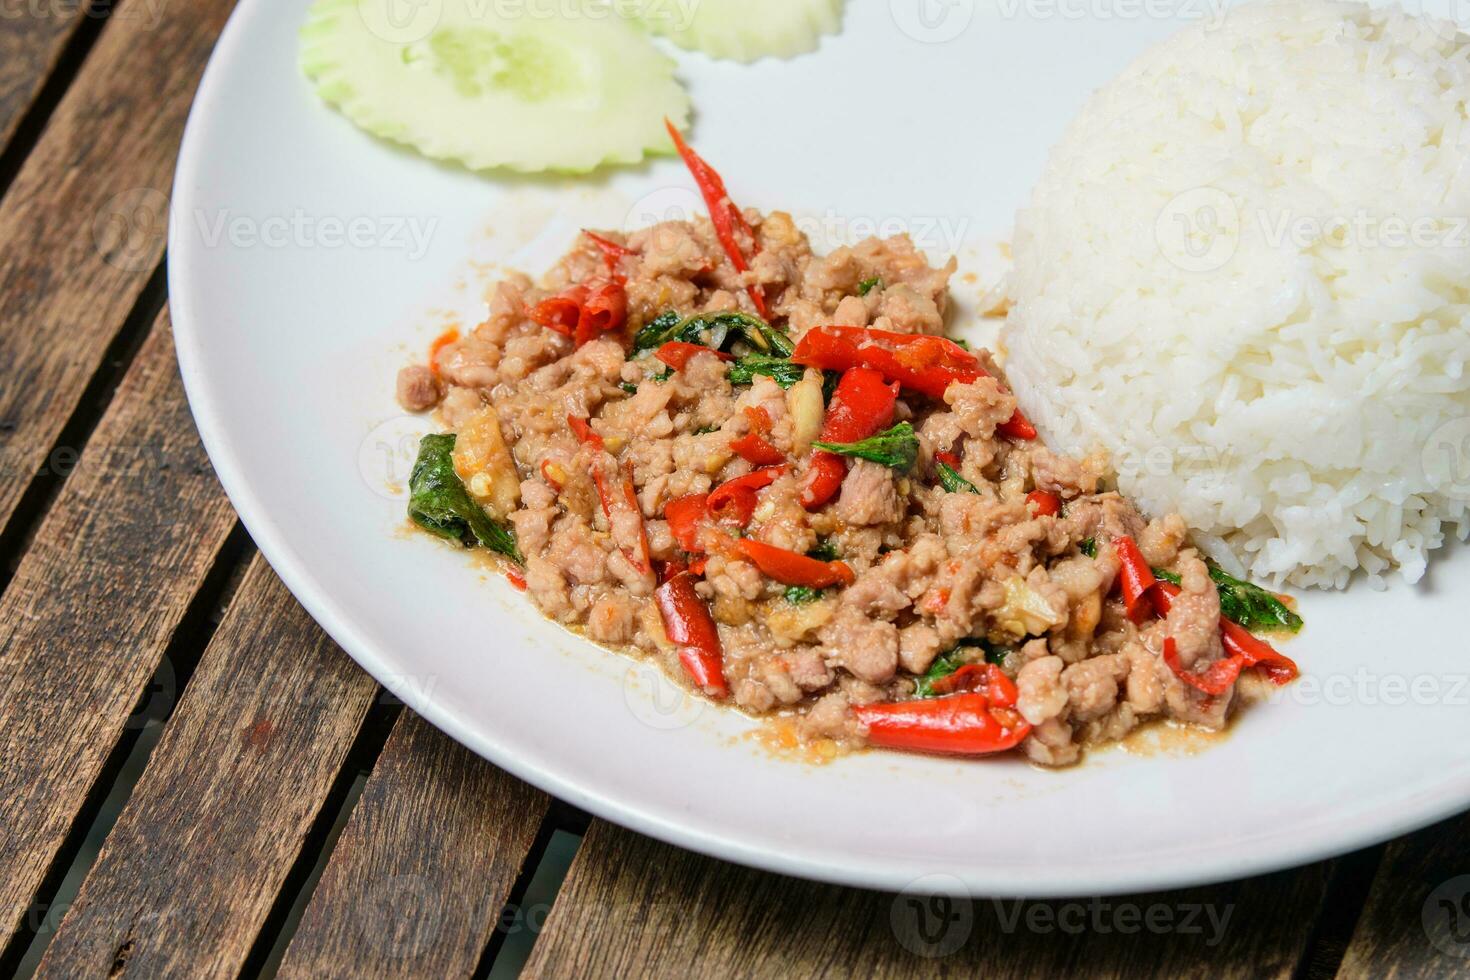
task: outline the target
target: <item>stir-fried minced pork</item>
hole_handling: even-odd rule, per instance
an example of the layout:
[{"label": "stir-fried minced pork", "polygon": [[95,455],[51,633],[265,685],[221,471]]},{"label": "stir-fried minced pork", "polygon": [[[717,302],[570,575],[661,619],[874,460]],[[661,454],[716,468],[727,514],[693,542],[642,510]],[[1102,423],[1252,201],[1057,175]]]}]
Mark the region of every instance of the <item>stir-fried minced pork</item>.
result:
[{"label": "stir-fried minced pork", "polygon": [[[1234,673],[1217,694],[1187,682],[1223,660],[1216,589],[1177,515],[1149,520],[1104,484],[1104,460],[1057,456],[1015,424],[1017,405],[987,352],[966,353],[980,369],[929,394],[870,377],[870,389],[892,403],[884,423],[909,423],[916,449],[911,463],[829,455],[812,444],[834,429],[835,372],[794,365],[783,378],[760,372],[732,382],[732,354],[694,347],[672,368],[662,350],[633,351],[634,334],[664,313],[758,312],[753,295],[763,298],[768,322],[798,344],[812,329],[836,325],[907,334],[942,334],[952,262],[935,269],[905,236],[861,243],[817,257],[787,214],[745,212],[758,247],[746,273],[737,272],[709,220],[669,222],[625,235],[586,236],[537,284],[517,274],[496,285],[484,323],[399,376],[398,399],[411,411],[437,406],[442,423],[456,434],[454,466],[473,500],[515,533],[528,595],[545,614],[610,647],[634,648],[708,693],[724,695],[750,714],[783,713],[805,737],[856,747],[871,741],[880,724],[862,708],[945,694],[943,677],[985,677],[993,663],[1016,694],[1000,716],[1028,758],[1051,766],[1071,763],[1085,745],[1118,739],[1146,719],[1171,718],[1218,729],[1233,707]],[[584,338],[546,326],[541,304],[585,283],[620,284],[627,305],[622,327]],[[1168,614],[1128,615],[1119,580],[1124,540],[1151,566],[1180,576]],[[756,558],[764,545],[782,561],[799,554],[838,578],[804,589]],[[753,473],[745,514],[716,511],[711,491]],[[693,602],[713,617],[709,636],[671,622],[668,603]],[[833,480],[824,499],[809,506],[824,471]],[[675,518],[681,506],[701,518],[696,527]],[[717,646],[713,660],[687,652]],[[662,584],[678,578],[683,596]],[[1165,662],[1166,639],[1178,666]]]}]

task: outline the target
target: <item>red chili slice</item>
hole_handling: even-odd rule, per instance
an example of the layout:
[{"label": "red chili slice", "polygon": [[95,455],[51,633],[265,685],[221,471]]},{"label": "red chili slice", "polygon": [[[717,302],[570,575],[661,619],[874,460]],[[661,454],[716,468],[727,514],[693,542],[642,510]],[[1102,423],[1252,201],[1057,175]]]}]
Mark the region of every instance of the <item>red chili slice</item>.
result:
[{"label": "red chili slice", "polygon": [[[745,273],[749,267],[738,236],[742,236],[750,242],[752,255],[759,254],[759,242],[740,209],[731,199],[719,174],[688,145],[672,122],[665,118],[666,127],[680,155],[691,174],[704,200],[718,239],[737,272]],[[747,291],[758,313],[764,318],[769,316],[763,291],[759,286],[749,285]]]},{"label": "red chili slice", "polygon": [[704,601],[695,590],[692,578],[687,572],[675,575],[655,590],[654,597],[661,614],[669,641],[675,645],[681,665],[697,687],[711,697],[719,699],[729,696],[729,687],[723,672],[722,648],[717,627]]},{"label": "red chili slice", "polygon": [[[978,357],[946,338],[920,334],[908,334],[859,327],[821,326],[809,330],[798,343],[791,359],[797,363],[826,370],[844,371],[854,367],[865,367],[881,372],[884,378],[936,400],[942,400],[945,391],[952,383],[969,383],[987,375]],[[1011,419],[997,427],[997,432],[1015,439],[1027,440],[1036,438],[1037,432],[1018,408]]]},{"label": "red chili slice", "polygon": [[858,721],[866,727],[868,742],[881,747],[946,754],[977,755],[1001,752],[1015,747],[1030,733],[1031,727],[1013,707],[996,705],[987,693],[969,692],[938,698],[856,706],[851,710]]},{"label": "red chili slice", "polygon": [[755,492],[769,485],[787,469],[784,465],[761,468],[722,484],[710,493],[707,502],[709,513],[718,521],[744,528],[750,523],[757,501]]},{"label": "red chili slice", "polygon": [[1033,513],[1037,516],[1055,516],[1061,512],[1061,502],[1058,496],[1047,491],[1035,490],[1027,495],[1026,500]]},{"label": "red chili slice", "polygon": [[1133,539],[1128,536],[1120,536],[1113,539],[1112,544],[1121,564],[1119,579],[1127,614],[1133,622],[1140,623],[1154,612],[1149,591],[1156,582],[1151,569]]},{"label": "red chili slice", "polygon": [[763,574],[783,584],[816,588],[823,588],[834,585],[850,585],[856,577],[850,566],[841,561],[824,561],[748,538],[736,541],[736,549],[758,567]]},{"label": "red chili slice", "polygon": [[722,360],[733,360],[732,355],[701,345],[680,341],[669,341],[660,346],[654,354],[657,359],[678,371],[683,371],[691,359],[698,354],[711,354]]}]

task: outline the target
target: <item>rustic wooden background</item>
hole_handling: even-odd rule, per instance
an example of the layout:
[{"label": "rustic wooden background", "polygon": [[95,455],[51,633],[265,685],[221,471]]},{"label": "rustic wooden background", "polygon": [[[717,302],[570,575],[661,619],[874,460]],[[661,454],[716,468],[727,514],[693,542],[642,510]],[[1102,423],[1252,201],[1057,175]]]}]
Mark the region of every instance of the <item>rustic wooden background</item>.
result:
[{"label": "rustic wooden background", "polygon": [[163,269],[166,205],[177,144],[194,89],[231,0],[127,0],[80,6],[70,0],[0,0],[0,976],[388,976],[863,975],[1365,977],[1470,975],[1470,818],[1329,862],[1220,887],[1088,902],[928,901],[781,879],[682,852],[572,811],[470,755],[386,695],[312,623],[256,553],[212,476],[183,399],[171,344]]}]

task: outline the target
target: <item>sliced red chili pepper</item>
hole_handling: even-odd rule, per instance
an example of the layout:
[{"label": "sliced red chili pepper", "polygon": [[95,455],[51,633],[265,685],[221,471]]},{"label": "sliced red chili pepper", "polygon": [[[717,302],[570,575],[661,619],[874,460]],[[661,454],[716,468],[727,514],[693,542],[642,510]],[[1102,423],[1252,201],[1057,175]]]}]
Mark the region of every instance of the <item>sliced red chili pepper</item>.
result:
[{"label": "sliced red chili pepper", "polygon": [[1001,707],[1014,707],[1018,696],[1018,691],[1013,683],[995,663],[966,664],[954,672],[930,683],[931,691],[942,694],[984,690],[993,705]]},{"label": "sliced red chili pepper", "polygon": [[589,230],[583,229],[583,233],[601,253],[609,275],[615,275],[618,262],[623,258],[639,255],[636,251]]},{"label": "sliced red chili pepper", "polygon": [[730,691],[723,670],[722,648],[717,627],[704,601],[695,590],[692,577],[686,572],[674,576],[654,591],[655,600],[662,616],[667,637],[676,646],[679,659],[686,672],[697,687],[709,696],[717,699],[727,697]]},{"label": "sliced red chili pepper", "polygon": [[[759,254],[759,242],[740,209],[731,199],[719,174],[688,145],[672,122],[666,119],[666,127],[680,155],[691,174],[704,200],[718,239],[737,272],[744,273],[749,267],[738,236],[744,236],[751,244],[751,255]],[[758,313],[764,318],[769,316],[764,295],[760,287],[750,284],[747,291]]]},{"label": "sliced red chili pepper", "polygon": [[602,451],[605,447],[602,439],[590,426],[588,420],[569,414],[567,418],[569,426],[580,443]]},{"label": "sliced red chili pepper", "polygon": [[529,317],[533,322],[570,337],[574,334],[582,314],[582,309],[587,297],[587,286],[577,283],[557,295],[542,300],[527,311]]},{"label": "sliced red chili pepper", "polygon": [[1026,496],[1027,503],[1032,511],[1037,516],[1055,516],[1061,512],[1061,502],[1058,496],[1047,491],[1039,490],[1034,490]]},{"label": "sliced red chili pepper", "polygon": [[1237,655],[1229,656],[1212,662],[1204,671],[1196,672],[1184,669],[1178,656],[1176,642],[1173,637],[1166,637],[1163,646],[1163,661],[1181,681],[1208,695],[1215,696],[1225,693],[1234,685],[1242,669],[1247,665],[1244,658]]},{"label": "sliced red chili pepper", "polygon": [[761,435],[752,432],[731,442],[729,447],[743,458],[757,466],[766,466],[781,463],[785,458],[784,454]]},{"label": "sliced red chili pepper", "polygon": [[436,378],[440,376],[440,370],[437,364],[437,355],[445,347],[459,339],[460,333],[457,328],[450,328],[441,333],[430,345],[428,351],[428,366],[430,371]]},{"label": "sliced red chili pepper", "polygon": [[527,582],[524,576],[515,568],[505,570],[505,576],[508,581],[516,590],[524,592],[527,588]]},{"label": "sliced red chili pepper", "polygon": [[762,406],[747,406],[742,410],[754,432],[764,435],[770,434],[773,429],[773,422],[767,409]]},{"label": "sliced red chili pepper", "polygon": [[1295,662],[1278,651],[1268,643],[1255,636],[1235,622],[1221,618],[1222,643],[1227,653],[1241,657],[1245,663],[1262,671],[1271,682],[1279,686],[1290,682],[1299,676],[1299,669]]},{"label": "sliced red chili pepper", "polygon": [[625,290],[621,283],[610,281],[596,281],[588,284],[588,292],[574,332],[574,345],[580,347],[605,333],[621,329],[626,320],[627,300]]},{"label": "sliced red chili pepper", "polygon": [[693,357],[699,354],[712,354],[722,360],[733,360],[733,356],[706,346],[680,341],[669,341],[660,346],[655,353],[656,358],[676,370],[683,371]]},{"label": "sliced red chili pepper", "polygon": [[597,278],[568,287],[561,293],[541,301],[527,311],[528,317],[537,324],[572,338],[575,346],[579,347],[605,333],[620,329],[626,321],[626,294],[622,285],[615,281]]},{"label": "sliced red chili pepper", "polygon": [[619,543],[620,549],[631,564],[643,575],[652,575],[653,571],[648,540],[640,506],[631,476],[622,476],[621,502],[614,493],[612,485],[618,474],[617,462],[606,451],[604,440],[590,428],[587,420],[568,414],[568,424],[580,442],[594,451],[591,473],[604,516],[616,537],[618,523],[615,519],[615,512],[622,511],[632,516],[635,520],[628,522],[634,541],[631,545],[626,541]]},{"label": "sliced red chili pepper", "polygon": [[1119,580],[1127,614],[1133,622],[1138,623],[1154,613],[1149,590],[1155,585],[1156,579],[1134,540],[1128,536],[1120,536],[1113,539],[1112,544],[1121,564]]},{"label": "sliced red chili pepper", "polygon": [[1011,419],[997,426],[997,432],[1007,437],[1021,441],[1035,440],[1038,436],[1038,432],[1018,407]]},{"label": "sliced red chili pepper", "polygon": [[544,481],[555,491],[560,493],[563,488],[563,483],[560,477],[566,475],[559,465],[547,459],[540,464],[540,472]]},{"label": "sliced red chili pepper", "polygon": [[[931,335],[911,334],[857,327],[821,326],[809,330],[799,341],[791,358],[796,363],[828,370],[845,370],[859,366],[877,370],[887,379],[936,400],[942,400],[946,390],[952,383],[970,383],[987,374],[977,356],[948,339]],[[1036,431],[1018,408],[1011,419],[997,427],[997,431],[1016,439],[1035,439]]]},{"label": "sliced red chili pepper", "polygon": [[834,585],[850,585],[856,577],[849,565],[841,561],[824,561],[748,538],[741,538],[736,543],[736,549],[758,567],[763,574],[783,584],[816,588],[823,588]]},{"label": "sliced red chili pepper", "polygon": [[942,463],[956,470],[960,469],[961,463],[960,457],[956,453],[947,451],[935,452],[934,457],[937,462]]},{"label": "sliced red chili pepper", "polygon": [[[845,369],[835,390],[823,421],[820,440],[828,442],[853,442],[868,438],[891,424],[899,390],[898,385],[885,382],[881,372],[861,366]],[[836,495],[847,472],[847,462],[839,455],[819,449],[812,454],[800,500],[806,510],[816,510]]]},{"label": "sliced red chili pepper", "polygon": [[686,552],[695,553],[703,551],[699,539],[699,534],[702,524],[708,515],[707,501],[709,494],[691,494],[671,500],[665,505],[664,516],[676,541]]},{"label": "sliced red chili pepper", "polygon": [[854,706],[853,714],[867,729],[868,742],[881,747],[947,754],[974,755],[997,753],[1014,748],[1030,733],[1031,727],[1013,707],[995,705],[987,693],[969,692],[939,698]]},{"label": "sliced red chili pepper", "polygon": [[786,470],[786,466],[772,466],[755,470],[744,476],[730,480],[711,491],[707,501],[708,512],[723,523],[744,527],[750,523],[757,502],[756,491],[769,485]]},{"label": "sliced red chili pepper", "polygon": [[705,570],[708,562],[708,558],[703,556],[689,563],[689,574],[701,577],[705,574]]}]

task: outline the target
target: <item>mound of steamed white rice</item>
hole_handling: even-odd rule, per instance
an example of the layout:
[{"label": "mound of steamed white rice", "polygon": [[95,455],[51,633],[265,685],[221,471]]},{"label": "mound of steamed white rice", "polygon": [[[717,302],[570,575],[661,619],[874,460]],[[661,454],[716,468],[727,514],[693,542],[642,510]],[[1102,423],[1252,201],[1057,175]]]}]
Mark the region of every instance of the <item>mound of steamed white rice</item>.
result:
[{"label": "mound of steamed white rice", "polygon": [[1470,43],[1445,23],[1353,3],[1291,0],[1242,7],[1154,48],[1093,97],[1054,150],[1029,206],[1018,215],[1006,332],[1007,371],[1031,419],[1065,452],[1110,452],[1121,489],[1155,514],[1178,510],[1198,532],[1196,539],[1228,568],[1277,581],[1342,587],[1359,567],[1376,583],[1392,565],[1415,582],[1450,524],[1464,528],[1470,489],[1470,208]]}]

